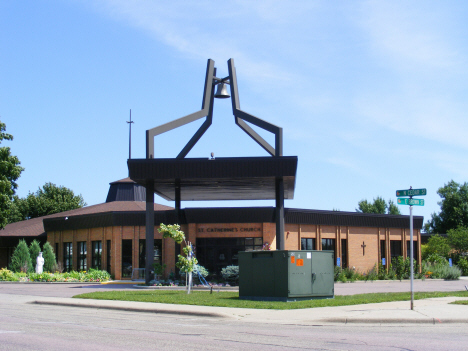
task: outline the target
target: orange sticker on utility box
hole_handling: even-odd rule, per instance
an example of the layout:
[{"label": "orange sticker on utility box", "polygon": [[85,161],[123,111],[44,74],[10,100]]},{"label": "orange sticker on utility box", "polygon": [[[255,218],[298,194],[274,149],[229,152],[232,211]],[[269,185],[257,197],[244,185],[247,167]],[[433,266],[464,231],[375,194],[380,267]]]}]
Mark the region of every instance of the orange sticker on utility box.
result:
[{"label": "orange sticker on utility box", "polygon": [[295,262],[295,256],[291,256],[291,263],[294,264]]},{"label": "orange sticker on utility box", "polygon": [[297,259],[296,264],[296,266],[303,266],[303,259]]}]

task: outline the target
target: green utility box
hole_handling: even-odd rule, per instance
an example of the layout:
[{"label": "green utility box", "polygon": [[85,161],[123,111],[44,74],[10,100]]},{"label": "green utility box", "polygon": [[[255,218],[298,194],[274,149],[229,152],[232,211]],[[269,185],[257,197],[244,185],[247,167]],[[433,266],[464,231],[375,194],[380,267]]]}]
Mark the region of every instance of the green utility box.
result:
[{"label": "green utility box", "polygon": [[257,251],[239,252],[239,299],[266,300],[292,301],[321,298],[334,298],[334,251],[299,250],[295,251],[283,250],[276,251]]}]

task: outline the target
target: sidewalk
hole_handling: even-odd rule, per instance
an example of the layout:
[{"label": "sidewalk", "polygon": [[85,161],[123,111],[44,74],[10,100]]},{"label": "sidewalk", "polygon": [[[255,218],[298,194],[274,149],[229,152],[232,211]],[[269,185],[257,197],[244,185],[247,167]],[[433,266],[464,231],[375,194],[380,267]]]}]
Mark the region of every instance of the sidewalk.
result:
[{"label": "sidewalk", "polygon": [[434,298],[414,301],[414,311],[410,310],[410,301],[335,307],[328,307],[308,309],[281,310],[248,309],[201,306],[179,305],[138,302],[97,300],[49,297],[38,297],[30,299],[28,303],[47,305],[53,305],[84,308],[107,309],[124,311],[196,316],[200,317],[223,318],[252,323],[267,323],[283,325],[322,325],[355,323],[360,324],[434,324],[457,323],[468,323],[468,306],[449,304],[457,300],[467,300],[468,298],[456,297]]}]

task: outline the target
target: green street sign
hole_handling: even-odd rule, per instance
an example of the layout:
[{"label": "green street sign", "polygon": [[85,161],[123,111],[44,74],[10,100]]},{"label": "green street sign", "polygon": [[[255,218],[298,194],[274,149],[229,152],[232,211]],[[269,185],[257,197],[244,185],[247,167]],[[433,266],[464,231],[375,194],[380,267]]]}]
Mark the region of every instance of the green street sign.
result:
[{"label": "green street sign", "polygon": [[424,206],[424,200],[422,199],[418,199],[402,198],[398,198],[397,200],[397,204],[402,205],[420,206]]},{"label": "green street sign", "polygon": [[398,190],[396,191],[396,195],[397,197],[416,196],[424,196],[428,193],[427,192],[425,188],[421,189],[414,189],[402,190]]}]

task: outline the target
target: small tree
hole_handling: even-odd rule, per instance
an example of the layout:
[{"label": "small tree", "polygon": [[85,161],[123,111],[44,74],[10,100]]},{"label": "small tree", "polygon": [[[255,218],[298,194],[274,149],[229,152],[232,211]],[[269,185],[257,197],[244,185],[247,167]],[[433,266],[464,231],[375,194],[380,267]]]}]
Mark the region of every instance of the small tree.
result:
[{"label": "small tree", "polygon": [[38,256],[40,251],[41,251],[39,243],[35,240],[33,240],[30,245],[29,247],[29,251],[32,264],[32,269],[35,270],[36,264],[36,260]]},{"label": "small tree", "polygon": [[184,232],[180,230],[180,226],[176,224],[172,225],[166,225],[161,223],[158,230],[163,236],[163,238],[170,238],[174,239],[177,244],[185,243],[183,250],[185,257],[179,254],[178,257],[178,261],[175,266],[183,272],[188,273],[188,286],[187,293],[190,294],[190,292],[192,281],[192,273],[198,261],[193,255],[191,243],[186,241]]},{"label": "small tree", "polygon": [[24,240],[20,240],[18,244],[13,253],[10,266],[11,270],[15,272],[22,272],[26,273],[32,270],[32,263],[29,250],[27,245]]},{"label": "small tree", "polygon": [[44,269],[44,271],[53,272],[54,268],[56,264],[56,257],[52,247],[49,242],[46,242],[43,246]]}]

